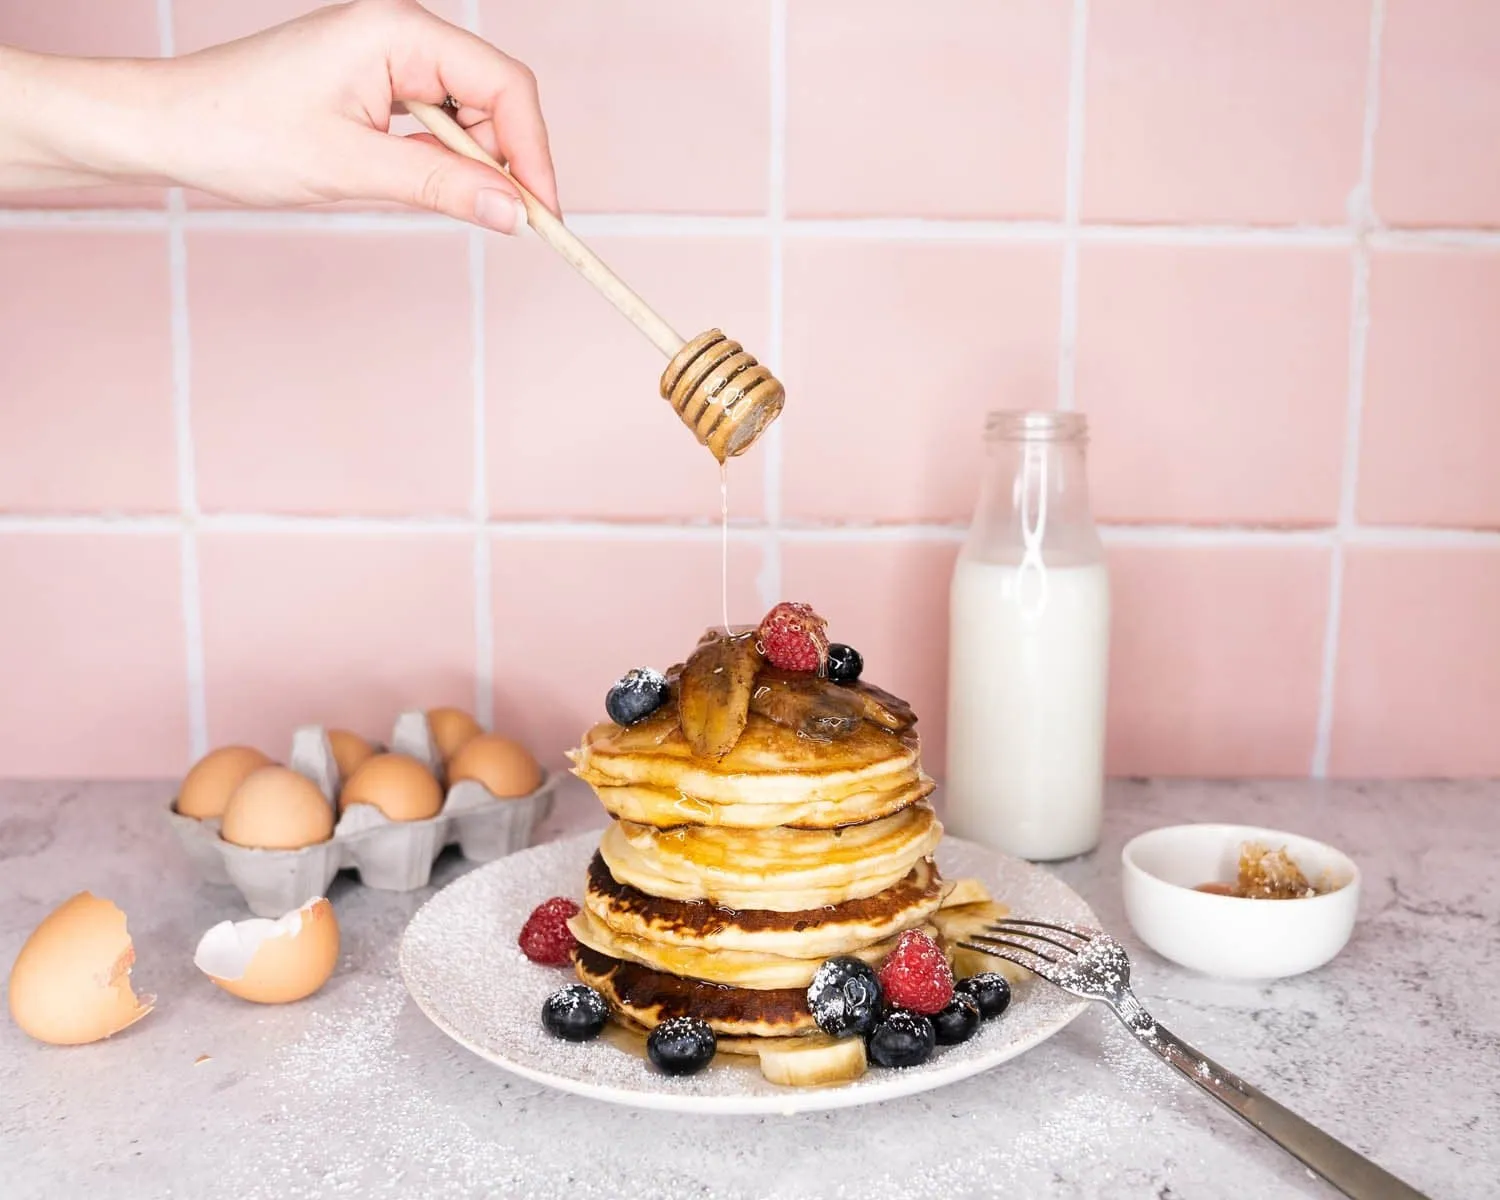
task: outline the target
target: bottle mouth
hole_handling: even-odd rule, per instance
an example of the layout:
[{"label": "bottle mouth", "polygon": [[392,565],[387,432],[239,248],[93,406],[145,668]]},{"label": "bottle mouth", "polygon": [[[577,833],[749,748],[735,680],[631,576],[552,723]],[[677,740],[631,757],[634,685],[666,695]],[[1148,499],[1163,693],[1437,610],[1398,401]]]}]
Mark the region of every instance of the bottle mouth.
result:
[{"label": "bottle mouth", "polygon": [[1003,410],[987,413],[985,428],[985,440],[997,440],[1035,442],[1067,442],[1086,443],[1088,439],[1088,424],[1086,414],[1074,411],[1034,410]]}]

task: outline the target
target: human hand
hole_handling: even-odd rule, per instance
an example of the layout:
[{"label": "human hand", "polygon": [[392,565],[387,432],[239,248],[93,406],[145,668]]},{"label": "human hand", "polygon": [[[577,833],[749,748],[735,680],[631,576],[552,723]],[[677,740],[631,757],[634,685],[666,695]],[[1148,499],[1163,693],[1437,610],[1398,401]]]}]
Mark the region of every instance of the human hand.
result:
[{"label": "human hand", "polygon": [[260,206],[294,206],[340,201],[396,201],[511,233],[526,220],[517,193],[506,176],[444,149],[429,135],[393,136],[386,131],[405,98],[440,104],[454,96],[459,123],[548,207],[557,210],[555,179],[534,76],[523,64],[424,10],[413,0],[355,0],[315,12],[250,37],[171,60],[117,63],[107,83],[97,75],[106,65],[61,59],[48,68],[57,77],[37,82],[35,94],[61,100],[72,120],[54,120],[49,126],[62,141],[60,165],[75,174],[190,186],[239,203]]}]

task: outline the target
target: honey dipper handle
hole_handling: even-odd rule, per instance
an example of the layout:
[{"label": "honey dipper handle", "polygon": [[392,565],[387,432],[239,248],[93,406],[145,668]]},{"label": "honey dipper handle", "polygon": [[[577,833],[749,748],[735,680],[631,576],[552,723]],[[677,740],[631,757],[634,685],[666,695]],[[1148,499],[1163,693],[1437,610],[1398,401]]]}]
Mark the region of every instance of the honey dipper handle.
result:
[{"label": "honey dipper handle", "polygon": [[604,262],[498,162],[492,157],[441,107],[407,99],[404,104],[408,112],[430,131],[448,149],[505,173],[522,199],[531,228],[567,261],[649,339],[668,359],[677,354],[685,342],[660,315],[622,281]]}]

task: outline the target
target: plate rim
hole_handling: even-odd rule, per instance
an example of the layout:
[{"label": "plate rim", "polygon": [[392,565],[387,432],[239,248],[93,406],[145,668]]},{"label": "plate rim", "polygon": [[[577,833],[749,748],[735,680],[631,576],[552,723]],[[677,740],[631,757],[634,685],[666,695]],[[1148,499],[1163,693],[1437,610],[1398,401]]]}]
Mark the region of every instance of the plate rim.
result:
[{"label": "plate rim", "polygon": [[[786,1088],[786,1095],[753,1094],[704,1096],[601,1085],[540,1069],[498,1055],[493,1049],[478,1046],[427,1005],[413,983],[407,959],[411,930],[424,911],[450,887],[483,872],[500,869],[513,855],[508,855],[462,875],[434,893],[412,915],[402,932],[397,955],[402,983],[417,1009],[445,1036],[479,1058],[509,1073],[561,1092],[622,1107],[700,1115],[741,1116],[790,1115],[862,1106],[928,1092],[974,1077],[1026,1053],[1064,1030],[1090,1007],[1089,1001],[1074,997],[1065,1016],[1021,1041],[1008,1043],[1002,1051],[963,1059],[947,1067],[919,1073],[889,1072],[889,1079],[857,1089],[834,1086],[802,1089]],[[1043,871],[1042,867],[971,841],[945,835],[942,845],[977,852],[999,862],[1017,863],[1030,870]],[[600,831],[592,829],[543,842],[518,853],[597,838]],[[1066,882],[1048,873],[1053,882],[1070,892],[1097,923],[1092,907]]]}]

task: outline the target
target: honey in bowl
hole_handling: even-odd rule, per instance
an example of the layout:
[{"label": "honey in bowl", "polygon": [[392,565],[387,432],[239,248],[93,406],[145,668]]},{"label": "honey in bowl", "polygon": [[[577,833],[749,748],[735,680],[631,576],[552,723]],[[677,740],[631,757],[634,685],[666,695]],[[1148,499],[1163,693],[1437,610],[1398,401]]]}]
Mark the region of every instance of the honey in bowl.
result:
[{"label": "honey in bowl", "polygon": [[1213,881],[1198,885],[1194,890],[1211,894],[1250,899],[1268,899],[1279,900],[1309,898],[1334,890],[1334,885],[1314,886],[1283,848],[1271,849],[1258,843],[1248,842],[1241,845],[1237,877],[1233,884]]}]

